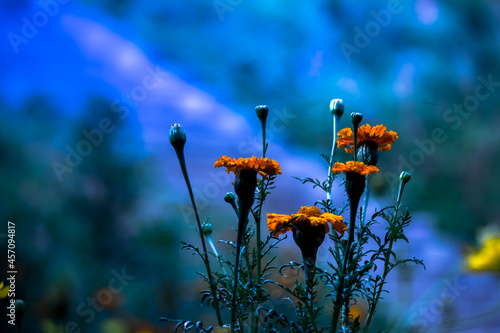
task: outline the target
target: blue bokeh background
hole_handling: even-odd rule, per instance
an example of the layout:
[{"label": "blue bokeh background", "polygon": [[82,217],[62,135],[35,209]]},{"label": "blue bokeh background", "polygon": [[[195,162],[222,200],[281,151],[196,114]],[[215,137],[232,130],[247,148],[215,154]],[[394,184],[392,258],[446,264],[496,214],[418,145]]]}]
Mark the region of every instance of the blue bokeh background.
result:
[{"label": "blue bokeh background", "polygon": [[[232,210],[221,199],[231,188],[231,178],[212,164],[221,155],[240,157],[260,154],[259,123],[253,108],[261,103],[269,105],[269,156],[279,161],[283,171],[264,211],[289,214],[322,198],[322,193],[301,184],[291,176],[324,178],[326,170],[320,154],[330,152],[332,136],[331,117],[327,106],[332,98],[343,98],[347,112],[363,112],[366,123],[383,124],[400,135],[391,152],[381,154],[380,174],[373,178],[372,210],[391,203],[398,184],[395,179],[404,168],[414,175],[405,195],[405,203],[413,208],[414,219],[409,231],[410,244],[401,244],[401,253],[424,259],[428,270],[411,267],[395,272],[376,325],[399,332],[496,332],[500,322],[499,272],[473,273],[465,269],[464,258],[478,243],[478,236],[499,227],[498,187],[500,183],[500,5],[495,1],[334,1],[186,1],[1,0],[0,5],[0,220],[0,243],[6,256],[7,221],[16,222],[17,297],[26,300],[25,332],[171,332],[173,327],[156,321],[157,316],[213,321],[212,313],[199,306],[199,290],[204,288],[194,272],[202,266],[194,257],[181,251],[180,239],[197,242],[188,195],[167,133],[172,123],[182,123],[187,133],[186,158],[202,218],[212,217],[215,238],[234,238]],[[109,296],[110,282],[119,274],[122,288],[92,309],[88,299]],[[283,262],[299,259],[299,253],[289,239],[280,255]],[[340,206],[344,201],[341,187],[333,197]],[[319,253],[320,264],[328,260],[326,245]],[[3,258],[2,281],[6,281],[7,262]],[[349,126],[348,117],[342,118],[342,126]],[[0,305],[4,310],[8,300],[1,299]]]}]

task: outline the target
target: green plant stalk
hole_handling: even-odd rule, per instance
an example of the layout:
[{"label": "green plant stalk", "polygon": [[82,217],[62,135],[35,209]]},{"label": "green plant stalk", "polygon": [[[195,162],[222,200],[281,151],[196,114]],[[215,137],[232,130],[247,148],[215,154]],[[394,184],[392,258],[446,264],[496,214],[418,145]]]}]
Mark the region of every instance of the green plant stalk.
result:
[{"label": "green plant stalk", "polygon": [[355,222],[357,210],[359,203],[359,198],[351,198],[350,207],[350,217],[349,236],[346,250],[343,263],[342,272],[340,278],[339,287],[338,285],[336,296],[334,310],[334,314],[332,318],[332,323],[330,329],[330,333],[336,332],[339,316],[343,301],[343,292],[345,276],[347,272],[347,263],[351,255],[350,251],[354,238],[355,226]]},{"label": "green plant stalk", "polygon": [[[391,237],[389,242],[387,255],[385,257],[384,266],[382,274],[382,281],[380,285],[375,293],[375,296],[373,300],[373,304],[370,307],[370,311],[369,311],[363,332],[367,332],[369,326],[375,312],[376,305],[378,304],[384,283],[389,271],[390,258],[394,241],[394,237]],[[402,196],[403,191],[406,183],[400,182],[400,185],[394,213],[393,218],[391,222],[391,228],[397,220],[397,218],[401,202]]]},{"label": "green plant stalk", "polygon": [[[371,177],[367,174],[365,184],[365,188],[363,200],[363,204],[361,214],[360,225],[360,229],[362,229],[365,227],[366,215],[369,200],[370,194],[370,189]],[[361,248],[361,242],[358,242],[358,247],[357,245],[358,252]]]},{"label": "green plant stalk", "polygon": [[[261,214],[262,202],[263,201],[259,200],[259,204],[256,216],[255,215],[256,231],[256,241],[257,245],[256,252],[257,252],[256,257],[257,260],[256,265],[256,277],[257,295],[257,299],[260,299],[261,293],[260,285],[261,281],[261,234],[260,236],[261,230],[260,231]],[[251,324],[251,333],[258,333],[258,317],[255,311],[255,303],[252,303]],[[263,186],[259,186],[261,191]]]},{"label": "green plant stalk", "polygon": [[267,151],[266,146],[266,121],[264,120],[262,121],[261,122],[262,131],[263,143],[263,158],[265,158],[266,152]]},{"label": "green plant stalk", "polygon": [[[256,268],[256,276],[257,294],[257,298],[260,299],[261,293],[260,285],[261,275],[261,245],[260,247],[261,239],[261,232],[260,227],[261,217],[261,213],[263,201],[262,197],[259,196],[259,203],[257,212],[257,216],[255,216],[256,230],[256,241],[257,245],[256,250],[257,254],[256,255],[257,259]],[[251,320],[251,333],[258,333],[258,317],[254,309],[252,309]],[[266,120],[261,121],[263,142],[263,158],[265,158],[266,152]],[[261,194],[263,189],[263,181],[262,179],[259,185],[259,190]],[[255,304],[252,305],[255,306]]]},{"label": "green plant stalk", "polygon": [[221,267],[224,274],[227,275],[227,274],[217,250],[214,243],[212,238],[211,235],[206,235],[207,240],[211,248]]},{"label": "green plant stalk", "polygon": [[[365,326],[362,332],[367,332],[369,326],[374,315],[376,306],[379,300],[385,280],[389,272],[388,270],[390,262],[390,257],[394,240],[392,237],[389,242],[387,254],[385,257],[384,266],[382,274],[382,280],[380,285],[375,293],[375,298],[374,296],[373,302],[370,307],[370,310],[368,314]],[[398,207],[395,211],[395,216],[397,216]]]},{"label": "green plant stalk", "polygon": [[[264,180],[261,180],[259,184],[259,200],[257,212],[254,216],[256,225],[256,241],[257,245],[256,250],[256,255],[257,259],[256,266],[256,278],[257,294],[257,298],[260,299],[261,295],[260,282],[261,284],[261,231],[260,227],[261,221],[261,214],[264,197],[263,198],[262,193],[265,193]],[[256,304],[252,303],[251,322],[251,327],[250,331],[253,333],[258,333],[258,317],[255,311],[255,305]],[[263,158],[265,158],[266,152],[266,119],[261,120],[263,149]]]},{"label": "green plant stalk", "polygon": [[[342,269],[342,273],[340,277],[340,280],[336,295],[334,310],[334,314],[332,318],[332,323],[330,329],[330,333],[334,333],[337,328],[339,316],[343,301],[342,297],[347,266],[347,262],[348,262],[350,258],[351,246],[354,239],[355,227],[355,220],[360,198],[357,194],[355,197],[351,196],[349,197],[350,203],[350,217],[349,236]],[[359,123],[353,123],[353,140],[354,148],[353,146],[354,161],[357,162],[357,135],[358,127]],[[352,114],[351,117],[352,120]]]},{"label": "green plant stalk", "polygon": [[216,288],[211,271],[209,259],[204,237],[201,224],[194,197],[187,170],[184,156],[183,149],[177,150],[176,148],[176,153],[178,158],[183,176],[187,186],[191,201],[195,214],[201,241],[203,252],[203,261],[205,265],[209,282],[210,288],[212,295],[218,323],[220,327],[223,325],[221,316],[220,311]]},{"label": "green plant stalk", "polygon": [[239,268],[241,249],[241,245],[246,223],[250,209],[248,202],[239,199],[238,229],[237,234],[236,256],[234,276],[233,295],[231,305],[231,313],[230,332],[234,332],[236,319],[236,303],[238,282]]},{"label": "green plant stalk", "polygon": [[308,309],[309,315],[313,324],[314,332],[319,333],[314,316],[314,306],[313,291],[314,287],[313,282],[314,280],[315,270],[313,270],[311,279],[310,281],[306,281],[308,298],[308,303],[309,303],[307,307]]},{"label": "green plant stalk", "polygon": [[366,214],[369,200],[371,187],[370,186],[371,182],[371,178],[368,174],[366,177],[366,184],[363,201],[362,212],[360,224],[361,228],[363,228],[365,224],[366,218]]},{"label": "green plant stalk", "polygon": [[327,196],[327,200],[332,200],[331,195],[331,190],[333,181],[332,174],[333,163],[336,151],[337,131],[337,123],[339,119],[337,119],[337,116],[333,116],[333,140],[328,169],[328,188],[326,192]]}]

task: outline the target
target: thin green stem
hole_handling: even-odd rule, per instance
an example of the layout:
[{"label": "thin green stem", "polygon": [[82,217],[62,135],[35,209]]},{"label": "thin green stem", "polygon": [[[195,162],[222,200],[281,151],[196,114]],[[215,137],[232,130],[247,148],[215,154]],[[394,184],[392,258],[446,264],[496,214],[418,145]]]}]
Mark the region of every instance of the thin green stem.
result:
[{"label": "thin green stem", "polygon": [[399,209],[401,202],[402,198],[402,194],[406,183],[404,182],[400,182],[400,188],[399,186],[398,196],[396,202],[396,212],[398,208]]},{"label": "thin green stem", "polygon": [[187,171],[184,155],[183,149],[176,149],[176,153],[178,158],[183,176],[187,186],[193,208],[195,213],[198,229],[200,236],[202,246],[203,254],[202,259],[205,265],[209,282],[211,293],[213,298],[214,306],[216,311],[217,319],[219,326],[222,326],[222,318],[220,313],[219,302],[216,288],[211,271],[209,259],[201,224],[198,212],[189,178]]},{"label": "thin green stem", "polygon": [[223,263],[219,255],[212,238],[211,234],[207,234],[209,235],[206,235],[207,241],[209,244],[214,254],[214,255],[217,259],[218,260],[224,274],[227,275],[226,271],[223,265]]},{"label": "thin green stem", "polygon": [[[368,314],[366,323],[363,332],[367,332],[369,326],[374,315],[376,306],[379,300],[385,280],[389,272],[390,259],[395,237],[391,236],[385,257],[384,266],[381,277],[382,277],[381,283],[375,293],[375,295]],[[390,225],[391,229],[395,227],[395,224],[398,219],[399,210],[401,203],[402,195],[406,182],[401,181],[399,186],[398,195],[394,209],[394,214],[391,221]],[[398,226],[398,229],[394,231],[395,234],[399,233],[400,226]]]},{"label": "thin green stem", "polygon": [[307,308],[308,308],[309,315],[313,324],[314,332],[319,333],[319,332],[314,315],[314,299],[313,295],[314,289],[314,283],[315,269],[314,269],[310,280],[306,280],[308,299],[308,304]]},{"label": "thin green stem", "polygon": [[239,213],[239,211],[238,207],[237,207],[235,202],[233,201],[230,203],[232,207],[236,214],[237,217]]},{"label": "thin green stem", "polygon": [[[365,226],[366,216],[367,209],[370,195],[370,189],[371,189],[370,185],[371,181],[371,177],[368,175],[364,177],[366,178],[365,182],[365,188],[363,200],[363,204],[361,212],[360,226],[360,230],[363,230]],[[359,252],[360,248],[361,250],[361,242],[358,242],[357,248]]]},{"label": "thin green stem", "polygon": [[366,218],[366,214],[369,200],[371,187],[370,185],[371,183],[371,178],[368,174],[366,177],[366,186],[365,188],[363,202],[361,219],[360,224],[361,228],[363,228],[365,224]]},{"label": "thin green stem", "polygon": [[239,273],[239,267],[241,250],[241,246],[243,235],[245,228],[248,216],[250,209],[250,204],[239,199],[239,208],[238,225],[237,236],[236,253],[236,257],[234,271],[234,276],[233,293],[231,305],[231,313],[230,332],[234,332],[235,328],[236,316],[236,306],[237,292]]},{"label": "thin green stem", "polygon": [[355,224],[356,215],[359,202],[359,198],[351,198],[350,207],[350,217],[349,236],[347,246],[345,253],[341,274],[339,278],[340,280],[337,289],[335,301],[334,312],[332,319],[332,323],[330,329],[330,333],[336,332],[337,327],[341,309],[344,300],[343,289],[344,289],[345,277],[347,273],[347,264],[349,260],[350,256],[351,248],[354,238]]},{"label": "thin green stem", "polygon": [[[258,205],[255,214],[252,212],[255,220],[256,226],[256,260],[256,278],[257,296],[257,300],[260,300],[261,296],[261,278],[262,274],[261,259],[262,255],[261,238],[261,216],[263,203],[265,198],[266,187],[264,180],[259,181],[259,190]],[[258,316],[253,312],[251,332],[258,332]]]},{"label": "thin green stem", "polygon": [[354,154],[354,161],[357,161],[357,126],[354,126],[353,138]]},{"label": "thin green stem", "polygon": [[266,152],[267,151],[266,146],[266,124],[265,120],[261,122],[262,126],[263,145],[263,158],[265,158]]},{"label": "thin green stem", "polygon": [[[375,293],[375,298],[374,296],[373,302],[370,307],[370,310],[368,314],[365,326],[363,332],[367,332],[369,326],[374,315],[376,306],[379,300],[385,280],[389,272],[390,256],[391,256],[394,239],[395,238],[391,237],[385,257],[383,270],[381,275],[382,279],[380,284],[377,289]],[[395,220],[398,213],[398,207],[396,207],[392,223]]]},{"label": "thin green stem", "polygon": [[[256,241],[257,245],[256,252],[257,252],[256,257],[257,262],[256,263],[256,280],[257,296],[257,300],[260,300],[261,294],[261,290],[260,286],[261,280],[261,240],[260,231],[261,233],[260,226],[260,208],[259,208],[256,221]],[[258,333],[258,317],[254,311],[252,311],[251,318],[251,333]],[[258,301],[257,304],[258,306]]]},{"label": "thin green stem", "polygon": [[338,120],[339,120],[337,116],[333,116],[333,139],[328,170],[328,187],[326,192],[327,196],[327,200],[332,200],[331,194],[332,182],[333,184],[332,172],[333,164],[336,151],[337,131],[337,125]]},{"label": "thin green stem", "polygon": [[[257,300],[260,300],[261,296],[261,290],[260,286],[261,280],[261,224],[261,214],[263,203],[265,196],[266,186],[264,186],[264,180],[259,181],[259,189],[258,206],[255,214],[253,214],[255,220],[256,226],[256,280],[257,296]],[[261,119],[262,137],[262,157],[265,158],[267,150],[266,143],[266,119],[265,117]],[[253,303],[252,302],[251,324],[251,333],[258,333],[258,316],[255,312],[253,306],[258,305],[258,301],[257,304]]]}]

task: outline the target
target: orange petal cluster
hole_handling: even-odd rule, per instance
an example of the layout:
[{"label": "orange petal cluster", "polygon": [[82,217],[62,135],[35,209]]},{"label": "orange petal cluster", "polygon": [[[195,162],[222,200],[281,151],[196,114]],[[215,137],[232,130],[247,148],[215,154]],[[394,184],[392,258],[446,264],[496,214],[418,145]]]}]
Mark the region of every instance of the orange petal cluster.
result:
[{"label": "orange petal cluster", "polygon": [[358,161],[349,161],[344,164],[345,163],[337,163],[333,166],[332,171],[334,173],[356,173],[360,175],[368,175],[377,173],[380,170],[376,167],[367,165],[362,162]]},{"label": "orange petal cluster", "polygon": [[274,160],[268,158],[264,158],[260,157],[258,158],[254,156],[250,158],[239,158],[239,159],[222,156],[214,163],[214,168],[222,167],[226,167],[227,173],[233,172],[237,176],[241,170],[253,170],[260,174],[266,180],[268,176],[277,175],[282,173],[279,163]]},{"label": "orange petal cluster", "polygon": [[322,213],[317,206],[303,206],[296,214],[288,215],[270,213],[272,214],[267,214],[267,220],[268,230],[277,234],[275,235],[280,235],[292,230],[292,225],[299,226],[303,224],[309,224],[313,226],[325,225],[325,233],[329,233],[330,229],[328,223],[332,225],[333,229],[342,234],[347,230],[347,226],[343,222],[343,217],[341,216],[330,213]]},{"label": "orange petal cluster", "polygon": [[[357,144],[358,146],[365,142],[372,142],[376,144],[379,151],[390,151],[392,145],[398,137],[397,133],[393,131],[386,131],[386,126],[382,125],[377,125],[373,127],[369,124],[365,124],[358,128]],[[345,147],[346,152],[352,154],[353,152],[352,148],[354,144],[353,132],[351,128],[344,128],[338,132],[337,145],[338,148],[342,148]]]}]

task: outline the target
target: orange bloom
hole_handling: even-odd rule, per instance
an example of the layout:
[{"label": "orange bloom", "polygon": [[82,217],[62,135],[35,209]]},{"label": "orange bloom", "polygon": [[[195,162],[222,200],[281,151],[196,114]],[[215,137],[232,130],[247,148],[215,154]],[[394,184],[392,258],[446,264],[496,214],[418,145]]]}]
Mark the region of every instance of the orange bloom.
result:
[{"label": "orange bloom", "polygon": [[335,163],[334,167],[332,168],[332,172],[335,173],[355,173],[361,175],[368,175],[377,173],[379,170],[377,167],[373,166],[369,166],[359,161],[349,161],[344,164],[345,163]]},{"label": "orange bloom", "polygon": [[214,168],[222,167],[226,167],[227,173],[232,172],[237,176],[241,170],[253,170],[261,175],[265,180],[269,176],[280,174],[282,173],[279,164],[274,160],[267,158],[258,158],[254,156],[250,158],[241,158],[237,159],[228,157],[227,156],[223,156],[214,163]]},{"label": "orange bloom", "polygon": [[[379,151],[390,151],[392,145],[398,137],[397,133],[393,131],[386,131],[386,127],[383,125],[377,125],[373,127],[368,124],[358,127],[357,145],[358,147],[366,142],[372,142],[376,144]],[[338,148],[346,147],[345,149],[347,153],[353,153],[352,146],[353,148],[354,142],[353,133],[351,128],[344,128],[338,132],[337,145]]]},{"label": "orange bloom", "polygon": [[299,210],[297,214],[288,215],[280,214],[267,214],[267,220],[268,230],[272,232],[276,232],[276,235],[280,235],[292,230],[292,225],[301,226],[299,225],[307,224],[314,226],[325,225],[325,233],[329,233],[330,229],[328,223],[331,223],[333,229],[342,234],[347,230],[347,226],[343,222],[343,217],[341,216],[329,213],[322,213],[317,206],[304,206]]}]

